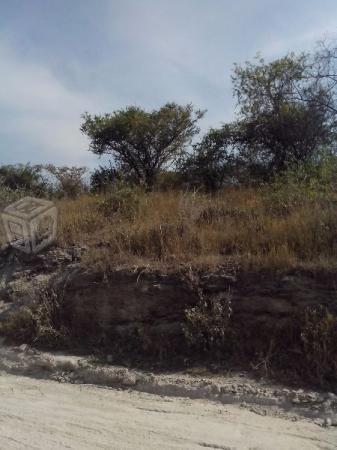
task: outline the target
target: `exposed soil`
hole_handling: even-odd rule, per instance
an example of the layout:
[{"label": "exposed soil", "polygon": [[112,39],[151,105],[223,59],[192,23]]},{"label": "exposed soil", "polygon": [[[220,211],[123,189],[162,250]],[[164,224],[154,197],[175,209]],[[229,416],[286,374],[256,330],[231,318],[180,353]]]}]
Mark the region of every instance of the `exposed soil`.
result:
[{"label": "exposed soil", "polygon": [[263,415],[270,415],[287,418],[300,416],[309,420],[320,426],[330,425],[337,426],[337,392],[318,391],[300,388],[296,389],[264,379],[254,379],[248,372],[226,373],[212,373],[201,367],[178,372],[166,372],[154,373],[149,371],[129,369],[125,367],[113,365],[96,360],[92,357],[83,357],[60,353],[41,352],[26,345],[18,347],[10,347],[1,345],[0,350],[0,370],[13,375],[25,375],[39,379],[43,378],[61,382],[89,384],[125,389],[132,389],[136,391],[154,394],[212,400],[220,404],[239,404],[243,407],[248,409],[252,407]]},{"label": "exposed soil", "polygon": [[[82,267],[81,260],[85,248],[75,246],[68,249],[53,248],[36,256],[23,255],[8,249],[0,254],[0,324],[10,324],[1,328],[12,341],[37,344],[44,348],[58,348],[81,349],[86,353],[112,354],[115,364],[131,360],[138,366],[148,358],[158,362],[158,367],[169,368],[167,363],[182,367],[200,362],[213,364],[221,361],[228,368],[254,369],[261,373],[275,376],[287,382],[295,379],[298,383],[320,385],[332,390],[337,380],[337,319],[336,272],[301,270],[247,272],[229,265],[208,269],[179,267],[168,270],[149,268],[116,268],[110,272]],[[50,293],[42,298],[42,311],[35,309],[31,316],[10,323],[13,311],[39,301],[39,293],[47,286]],[[186,314],[200,305],[206,305],[205,310],[198,309],[196,326]],[[214,344],[219,334],[219,327],[225,336],[221,342]],[[219,316],[219,306],[225,313]],[[192,336],[190,330],[185,327],[192,324]],[[224,320],[230,311],[228,323]]]},{"label": "exposed soil", "polygon": [[335,449],[337,441],[337,428],[322,428],[313,423],[295,416],[279,417],[263,413],[259,410],[232,404],[221,404],[205,400],[162,396],[132,391],[104,389],[89,385],[72,385],[2,374],[0,378],[0,415],[1,419],[0,440],[0,447],[8,449],[105,449],[151,449],[196,448],[268,450],[287,449]]},{"label": "exposed soil", "polygon": [[[164,343],[179,348],[183,334],[182,329],[186,308],[196,306],[200,300],[196,290],[191,289],[184,273],[137,270],[118,270],[109,274],[83,270],[79,263],[81,248],[68,251],[54,249],[31,260],[10,252],[0,260],[0,321],[5,322],[15,310],[32,302],[34,290],[52,281],[61,286],[65,307],[60,317],[73,333],[70,337],[82,343],[82,349],[94,347],[102,349],[103,360],[38,350],[25,344],[15,347],[0,342],[0,394],[4,401],[0,401],[0,448],[18,449],[25,448],[162,448],[281,449],[337,449],[337,385],[332,379],[328,390],[295,389],[264,379],[257,380],[244,371],[233,373],[226,372],[214,374],[202,367],[167,373],[152,372],[111,365],[115,360],[112,344],[117,336],[126,343],[133,329],[142,331],[139,351],[145,343],[160,354]],[[322,305],[335,315],[337,306],[336,301],[335,273],[316,274],[311,272],[242,274],[219,267],[216,271],[197,273],[199,288],[208,300],[231,293],[234,322],[251,348],[247,348],[247,362],[264,343],[268,342],[276,329],[284,342],[286,326],[298,311],[309,306]],[[308,386],[309,379],[297,380],[297,385]],[[165,353],[160,356],[167,363],[173,362]],[[291,362],[297,363],[299,354],[295,354]],[[286,357],[288,349],[283,349]]]}]

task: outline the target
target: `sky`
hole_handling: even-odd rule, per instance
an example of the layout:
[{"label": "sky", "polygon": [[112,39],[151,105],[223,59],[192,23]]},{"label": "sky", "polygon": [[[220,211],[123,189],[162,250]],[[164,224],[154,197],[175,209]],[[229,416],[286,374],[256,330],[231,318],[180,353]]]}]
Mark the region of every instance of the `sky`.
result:
[{"label": "sky", "polygon": [[81,115],[86,111],[93,114],[107,113],[131,105],[137,105],[149,110],[158,108],[170,100],[184,105],[191,102],[198,108],[208,110],[200,124],[203,133],[211,127],[217,127],[235,116],[235,103],[232,96],[231,73],[234,62],[241,63],[252,59],[259,52],[268,59],[277,58],[292,50],[299,51],[311,49],[322,38],[337,38],[337,0],[71,0],[0,0],[0,164],[31,163],[51,163],[59,165],[82,165],[93,168],[101,162],[88,151],[90,142],[80,133]]}]

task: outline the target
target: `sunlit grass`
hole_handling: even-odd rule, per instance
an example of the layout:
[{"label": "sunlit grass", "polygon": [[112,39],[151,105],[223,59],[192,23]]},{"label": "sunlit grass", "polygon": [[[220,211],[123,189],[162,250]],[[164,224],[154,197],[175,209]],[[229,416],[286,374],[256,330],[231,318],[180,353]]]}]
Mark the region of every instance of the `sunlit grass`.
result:
[{"label": "sunlit grass", "polygon": [[63,200],[58,203],[59,213],[59,233],[58,242],[62,247],[71,244],[86,245],[90,248],[85,257],[85,263],[89,265],[115,266],[121,264],[148,264],[152,265],[161,264],[175,265],[182,264],[214,265],[226,263],[230,261],[249,267],[268,267],[272,268],[304,266],[317,267],[321,265],[335,266],[337,262],[337,208],[328,207],[320,201],[305,203],[286,212],[279,213],[266,208],[265,196],[259,189],[229,189],[212,196],[196,193],[171,192],[146,194],[137,193],[138,204],[134,211],[130,203],[130,210],[103,215],[99,206],[105,197],[85,195],[73,200]]}]

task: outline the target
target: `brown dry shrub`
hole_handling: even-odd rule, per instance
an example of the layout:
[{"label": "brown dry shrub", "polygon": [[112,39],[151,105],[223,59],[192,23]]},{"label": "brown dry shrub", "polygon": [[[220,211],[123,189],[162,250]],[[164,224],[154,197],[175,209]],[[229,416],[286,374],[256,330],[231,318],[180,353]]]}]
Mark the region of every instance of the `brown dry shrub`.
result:
[{"label": "brown dry shrub", "polygon": [[1,333],[13,341],[33,344],[48,348],[53,348],[68,345],[70,332],[68,326],[67,314],[62,289],[49,285],[39,287],[34,293],[31,305],[23,307],[12,313],[6,321],[2,324]]},{"label": "brown dry shrub", "polygon": [[[102,265],[107,261],[123,261],[131,266],[137,258],[145,264],[155,265],[160,264],[198,264],[214,260],[217,263],[224,263],[229,259],[234,260],[248,268],[289,268],[296,267],[337,268],[337,208],[334,202],[322,200],[303,202],[285,213],[275,215],[273,211],[265,208],[265,194],[257,189],[232,189],[221,192],[214,196],[209,196],[201,193],[157,192],[148,194],[137,192],[135,206],[128,193],[124,198],[121,190],[111,203],[111,197],[100,195],[84,195],[75,200],[65,199],[59,202],[59,234],[58,241],[61,246],[67,246],[73,244],[87,245],[89,250],[85,258],[85,264],[91,267],[96,264]],[[108,209],[103,214],[102,205]]]}]

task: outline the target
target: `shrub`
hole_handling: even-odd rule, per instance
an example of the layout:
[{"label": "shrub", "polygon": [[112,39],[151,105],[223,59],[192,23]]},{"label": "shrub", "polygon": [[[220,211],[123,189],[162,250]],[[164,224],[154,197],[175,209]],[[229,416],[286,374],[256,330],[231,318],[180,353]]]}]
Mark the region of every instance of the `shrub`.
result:
[{"label": "shrub", "polygon": [[229,350],[232,344],[232,334],[229,324],[231,316],[231,306],[230,297],[220,296],[210,300],[201,300],[197,306],[191,308],[186,311],[187,325],[185,328],[185,336],[189,344],[193,347],[203,352],[209,352],[222,353]]},{"label": "shrub", "polygon": [[66,167],[68,166],[57,167],[51,164],[45,166],[46,170],[55,177],[57,184],[57,190],[56,192],[60,198],[61,197],[75,198],[79,195],[85,192],[87,188],[84,178],[87,172],[87,167]]},{"label": "shrub", "polygon": [[304,363],[308,374],[311,379],[322,384],[326,381],[335,382],[337,377],[337,317],[333,315],[324,307],[320,305],[313,308],[307,308],[301,318],[300,324],[301,332],[301,340],[304,358]]},{"label": "shrub", "polygon": [[47,285],[38,289],[34,294],[33,300],[31,305],[24,307],[12,313],[4,324],[2,324],[1,331],[4,335],[15,341],[40,345],[49,348],[53,348],[66,345],[68,341],[69,334],[66,317],[64,299],[62,290],[51,285]]},{"label": "shrub", "polygon": [[337,160],[336,156],[323,154],[317,162],[312,160],[301,164],[294,165],[282,174],[275,177],[273,183],[266,185],[262,191],[266,209],[272,212],[283,213],[287,213],[306,204],[315,202],[316,201],[333,199],[336,191],[336,182]]},{"label": "shrub", "polygon": [[12,313],[5,321],[0,324],[0,328],[1,334],[6,336],[15,342],[24,343],[33,342],[35,338],[35,330],[36,330],[34,317],[31,309],[27,307],[23,307],[18,310]]},{"label": "shrub", "polygon": [[2,209],[26,195],[26,192],[22,189],[12,189],[5,185],[0,183],[0,208]]},{"label": "shrub", "polygon": [[200,286],[199,277],[190,271],[187,280],[191,290],[199,299],[198,304],[186,310],[186,323],[184,327],[184,333],[187,344],[194,350],[201,354],[223,359],[226,354],[230,354],[233,349],[233,330],[231,326],[231,322],[232,310],[230,292],[227,295],[219,294],[211,298],[206,296]]},{"label": "shrub", "polygon": [[163,170],[158,173],[155,186],[156,190],[164,192],[181,189],[186,183],[183,176],[180,172],[171,170]]},{"label": "shrub", "polygon": [[123,218],[130,219],[136,215],[139,210],[140,204],[140,191],[132,186],[124,185],[120,183],[111,189],[107,195],[99,204],[99,211],[108,217],[114,215],[118,215]]},{"label": "shrub", "polygon": [[108,192],[112,188],[114,184],[121,181],[121,174],[118,170],[111,166],[107,167],[101,166],[93,172],[90,179],[90,185],[93,192]]},{"label": "shrub", "polygon": [[50,190],[50,184],[42,172],[44,167],[40,165],[32,165],[28,164],[6,165],[0,167],[0,185],[13,191],[19,191],[36,196],[47,195]]},{"label": "shrub", "polygon": [[288,380],[312,383],[327,388],[335,384],[337,379],[337,316],[328,311],[325,306],[318,304],[295,311],[284,320],[280,319],[279,323],[264,321],[259,324],[254,321],[244,324],[236,322],[230,325],[235,327],[237,340],[236,344],[241,363],[245,361],[256,371],[264,376],[275,376],[282,377]]}]

